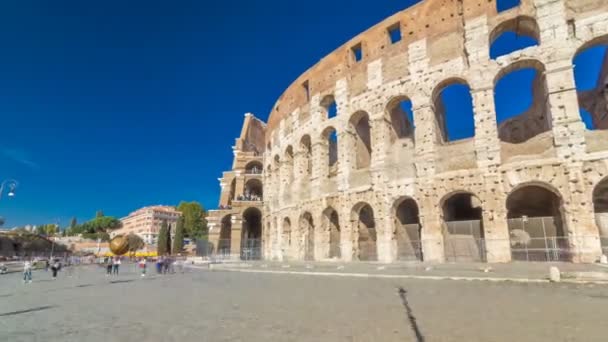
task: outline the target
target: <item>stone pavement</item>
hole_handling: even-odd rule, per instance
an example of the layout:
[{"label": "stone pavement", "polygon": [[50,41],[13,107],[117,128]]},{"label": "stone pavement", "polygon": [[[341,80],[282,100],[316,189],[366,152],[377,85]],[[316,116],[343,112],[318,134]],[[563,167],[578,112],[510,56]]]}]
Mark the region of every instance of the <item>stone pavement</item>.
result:
[{"label": "stone pavement", "polygon": [[608,330],[603,318],[608,314],[608,287],[595,285],[535,283],[437,281],[402,279],[382,279],[241,273],[192,269],[184,274],[139,276],[133,265],[123,265],[123,273],[116,278],[105,277],[100,267],[83,267],[76,270],[70,279],[63,271],[54,282],[45,271],[34,271],[34,284],[21,284],[19,273],[0,276],[0,341],[217,341],[295,341],[299,342],[346,341],[606,341]]},{"label": "stone pavement", "polygon": [[496,264],[480,263],[446,263],[442,264],[408,263],[404,262],[388,264],[357,262],[351,263],[329,262],[287,262],[246,261],[229,263],[211,264],[209,268],[215,270],[237,270],[243,272],[287,273],[357,276],[384,277],[390,278],[399,277],[417,279],[485,280],[527,282],[549,282],[549,268],[555,265],[562,273],[562,281],[569,282],[581,282],[608,283],[608,265],[594,264],[578,264],[562,262],[549,263],[545,262],[517,262]]}]

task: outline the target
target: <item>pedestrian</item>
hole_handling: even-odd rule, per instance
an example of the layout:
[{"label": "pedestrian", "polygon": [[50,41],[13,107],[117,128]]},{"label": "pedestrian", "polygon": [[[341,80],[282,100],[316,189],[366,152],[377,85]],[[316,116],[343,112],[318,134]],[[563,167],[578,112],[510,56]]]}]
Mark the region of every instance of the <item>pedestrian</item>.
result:
[{"label": "pedestrian", "polygon": [[112,274],[112,270],[113,266],[112,258],[106,258],[106,276],[108,276]]},{"label": "pedestrian", "polygon": [[45,270],[47,273],[50,266],[50,264],[48,259],[46,259],[45,262]]},{"label": "pedestrian", "polygon": [[112,261],[112,274],[114,275],[118,275],[119,259],[119,257],[115,256]]},{"label": "pedestrian", "polygon": [[163,274],[167,274],[169,270],[170,260],[170,258],[168,257],[166,258],[164,258],[162,267],[163,269]]},{"label": "pedestrian", "polygon": [[52,275],[53,279],[56,279],[58,271],[59,271],[60,267],[61,267],[59,262],[58,259],[55,259],[52,264],[51,267]]},{"label": "pedestrian", "polygon": [[32,263],[28,260],[27,259],[24,263],[23,276],[23,282],[26,283],[31,283],[32,281]]},{"label": "pedestrian", "polygon": [[139,266],[141,270],[141,276],[145,278],[147,265],[146,262],[146,258],[144,257],[143,259],[142,257],[139,263]]},{"label": "pedestrian", "polygon": [[156,265],[156,269],[158,274],[160,274],[162,273],[163,257],[161,256],[157,258]]}]

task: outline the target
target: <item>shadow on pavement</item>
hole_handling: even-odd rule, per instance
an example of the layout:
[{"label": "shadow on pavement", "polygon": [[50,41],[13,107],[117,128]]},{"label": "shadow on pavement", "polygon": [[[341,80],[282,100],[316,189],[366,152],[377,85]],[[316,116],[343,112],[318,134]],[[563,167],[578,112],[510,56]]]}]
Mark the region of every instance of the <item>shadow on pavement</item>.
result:
[{"label": "shadow on pavement", "polygon": [[56,306],[40,306],[42,307],[38,307],[24,310],[15,311],[6,313],[0,313],[0,317],[17,315],[25,313],[40,311],[41,311],[53,308]]}]

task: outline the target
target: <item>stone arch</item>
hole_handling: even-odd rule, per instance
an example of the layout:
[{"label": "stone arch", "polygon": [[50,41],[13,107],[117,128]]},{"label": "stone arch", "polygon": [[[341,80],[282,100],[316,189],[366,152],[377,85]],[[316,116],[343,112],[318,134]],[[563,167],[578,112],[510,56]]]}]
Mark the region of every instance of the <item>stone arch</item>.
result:
[{"label": "stone arch", "polygon": [[236,194],[236,178],[233,178],[230,184],[230,193],[228,201],[228,205],[231,205],[233,200],[235,200],[237,195]]},{"label": "stone arch", "polygon": [[217,249],[217,253],[221,255],[230,255],[231,251],[232,215],[230,214],[223,217],[221,221],[220,232],[219,236]]},{"label": "stone arch", "polygon": [[419,209],[416,201],[412,198],[404,195],[395,201],[392,208],[392,215],[394,224],[393,239],[396,243],[397,251],[397,260],[423,260],[421,232],[421,227],[419,217]]},{"label": "stone arch", "polygon": [[596,221],[598,227],[602,248],[604,250],[604,254],[607,254],[608,248],[608,177],[605,177],[594,186],[592,197]]},{"label": "stone arch", "polygon": [[262,233],[262,213],[257,207],[250,207],[243,211],[242,217],[241,258],[246,260],[255,259],[261,259]]},{"label": "stone arch", "polygon": [[[551,130],[551,115],[548,100],[548,89],[545,77],[545,67],[540,61],[530,59],[516,62],[505,67],[498,73],[494,80],[496,111],[499,139],[504,142],[515,144],[524,142],[544,132]],[[512,102],[513,87],[532,90],[530,105],[522,102],[524,106],[510,110],[514,106],[500,105]],[[524,84],[512,84],[514,80],[519,80],[519,78],[527,78]]]},{"label": "stone arch", "polygon": [[289,217],[285,217],[283,220],[282,224],[283,228],[282,237],[283,255],[286,256],[286,251],[288,251],[291,249],[292,241],[292,234],[291,221]]},{"label": "stone arch", "polygon": [[604,35],[593,39],[585,43],[578,49],[573,57],[575,83],[581,117],[588,130],[604,130],[608,129],[608,35]]},{"label": "stone arch", "polygon": [[334,97],[332,93],[328,95],[324,96],[320,103],[321,108],[323,109],[324,113],[326,119],[331,119],[337,116],[337,105]]},{"label": "stone arch", "polygon": [[352,115],[349,121],[350,130],[355,134],[355,146],[353,146],[355,151],[355,168],[358,169],[368,168],[371,163],[371,155],[372,151],[371,146],[371,130],[369,116],[365,111],[358,111]]},{"label": "stone arch", "polygon": [[312,174],[312,146],[311,139],[310,135],[306,134],[300,140],[300,145],[299,147],[304,160],[303,167],[302,171],[304,176],[310,177]]},{"label": "stone arch", "polygon": [[323,211],[322,222],[323,227],[323,231],[328,241],[328,257],[340,259],[341,257],[341,230],[339,220],[338,212],[332,207],[328,207]]},{"label": "stone arch", "polygon": [[440,133],[438,137],[442,143],[460,140],[474,137],[475,133],[475,127],[473,107],[473,102],[471,94],[470,87],[465,79],[458,77],[451,77],[439,83],[432,92],[432,102],[437,126]]},{"label": "stone arch", "polygon": [[262,163],[258,161],[251,161],[245,165],[245,173],[248,174],[258,174],[262,173],[263,167]]},{"label": "stone arch", "polygon": [[494,28],[489,36],[490,58],[495,59],[506,54],[532,46],[536,46],[540,44],[540,30],[536,21],[533,17],[521,15],[507,20],[500,23]]},{"label": "stone arch", "polygon": [[304,212],[300,217],[299,224],[299,228],[302,240],[301,241],[305,260],[315,260],[314,249],[315,251],[315,230],[314,221],[312,215],[308,212]]},{"label": "stone arch", "polygon": [[535,261],[571,261],[567,237],[567,230],[564,223],[563,210],[563,200],[561,194],[549,184],[535,181],[521,184],[514,188],[507,197],[506,205],[512,257],[514,260]]},{"label": "stone arch", "polygon": [[355,235],[357,239],[357,244],[356,255],[359,261],[378,261],[377,242],[377,234],[373,208],[367,202],[358,202],[353,208],[351,212],[351,219],[354,224]]},{"label": "stone arch", "polygon": [[323,130],[322,136],[323,140],[327,145],[327,164],[329,167],[329,175],[331,176],[335,175],[337,171],[337,167],[335,167],[338,161],[338,150],[337,131],[334,127],[330,126]]},{"label": "stone arch", "polygon": [[398,96],[389,101],[386,107],[386,111],[391,124],[391,137],[393,141],[397,139],[408,138],[413,139],[415,126],[412,108],[412,101],[406,96]]},{"label": "stone arch", "polygon": [[260,180],[256,178],[248,179],[245,185],[245,190],[244,199],[247,201],[263,201],[263,185]]},{"label": "stone arch", "polygon": [[480,200],[474,193],[466,191],[454,191],[443,197],[440,203],[441,216],[443,223],[444,251],[446,260],[453,261],[485,261],[486,256],[485,249],[483,218],[483,208]]}]

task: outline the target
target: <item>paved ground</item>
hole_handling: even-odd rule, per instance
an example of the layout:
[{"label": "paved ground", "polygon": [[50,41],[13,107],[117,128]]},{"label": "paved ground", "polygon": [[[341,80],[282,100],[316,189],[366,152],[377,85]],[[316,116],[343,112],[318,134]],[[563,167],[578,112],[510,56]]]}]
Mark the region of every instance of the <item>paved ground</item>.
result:
[{"label": "paved ground", "polygon": [[34,284],[22,285],[18,274],[0,275],[0,341],[312,341],[496,341],[607,341],[608,287],[588,285],[491,283],[484,282],[403,280],[240,273],[194,270],[189,273],[141,278],[133,270],[116,278],[106,278],[101,269],[90,267],[80,269],[69,279],[64,272],[55,282],[43,271],[34,271]]}]

